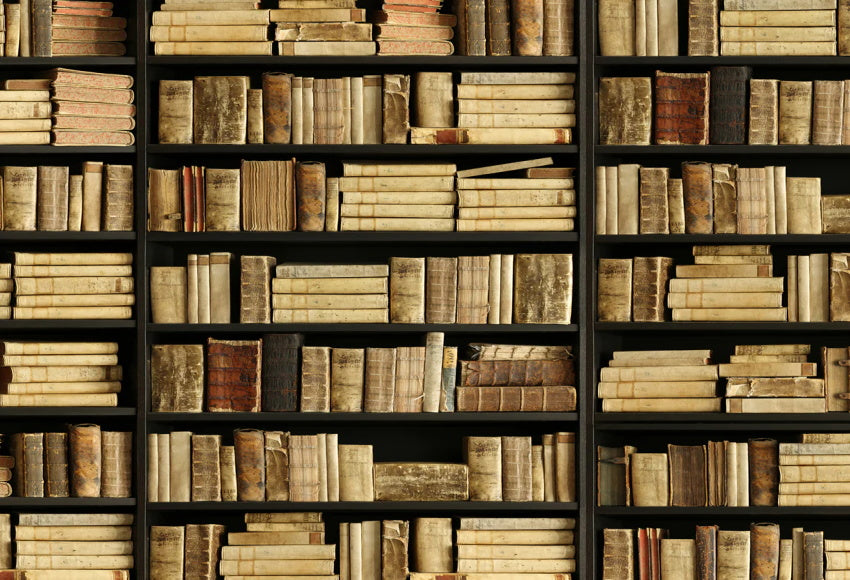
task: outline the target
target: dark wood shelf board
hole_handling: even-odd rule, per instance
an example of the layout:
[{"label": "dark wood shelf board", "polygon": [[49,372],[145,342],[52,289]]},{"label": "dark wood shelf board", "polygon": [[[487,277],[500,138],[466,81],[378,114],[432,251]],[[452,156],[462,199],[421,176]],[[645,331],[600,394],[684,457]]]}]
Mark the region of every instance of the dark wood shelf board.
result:
[{"label": "dark wood shelf board", "polygon": [[89,416],[108,417],[134,417],[136,414],[136,409],[132,407],[67,407],[0,407],[0,418],[5,417],[62,417],[66,416],[83,417]]},{"label": "dark wood shelf board", "polygon": [[136,324],[134,320],[80,320],[48,319],[28,320],[30,319],[14,319],[10,320],[0,320],[0,331],[33,330],[38,330],[49,329],[53,330],[72,329],[128,329],[135,328]]},{"label": "dark wood shelf board", "polygon": [[125,154],[136,154],[136,146],[64,146],[42,145],[0,145],[0,155],[102,155]]},{"label": "dark wood shelf board", "polygon": [[0,69],[32,68],[41,67],[49,68],[60,67],[73,67],[80,66],[96,68],[99,67],[136,66],[136,58],[132,56],[114,57],[82,57],[4,57],[0,58]]},{"label": "dark wood shelf board", "polygon": [[414,424],[451,424],[573,422],[578,421],[578,414],[574,412],[561,413],[547,412],[503,412],[409,413],[344,413],[338,412],[326,413],[276,412],[242,413],[157,413],[149,412],[146,419],[151,423],[234,423],[257,422],[310,423],[346,423],[391,424],[399,423]]},{"label": "dark wood shelf board", "polygon": [[602,507],[596,506],[595,510],[596,516],[607,517],[627,518],[636,517],[707,517],[752,517],[756,516],[777,517],[840,517],[845,518],[850,516],[850,507],[840,507],[836,506],[826,507],[807,507],[763,506],[729,507],[724,506],[708,507],[642,507],[610,506]]},{"label": "dark wood shelf board", "polygon": [[805,156],[829,156],[844,157],[850,154],[850,146],[781,145],[595,145],[596,156],[639,156],[648,155],[661,157],[666,156],[680,156],[693,157],[701,155],[716,155],[721,154],[739,156],[792,156],[796,157]]},{"label": "dark wood shelf board", "polygon": [[12,508],[40,509],[73,508],[93,508],[132,507],[137,505],[136,498],[72,498],[68,497],[64,498],[54,497],[37,498],[21,497],[10,497],[0,499],[0,510]]},{"label": "dark wood shelf board", "polygon": [[850,234],[775,234],[755,235],[733,234],[639,234],[635,235],[596,235],[596,243],[602,245],[623,245],[644,244],[648,245],[699,244],[736,244],[809,245],[825,245],[850,244]]},{"label": "dark wood shelf board", "polygon": [[262,502],[148,502],[148,511],[244,511],[248,512],[289,510],[294,511],[351,512],[424,512],[447,511],[455,514],[497,512],[568,512],[577,511],[578,507],[577,503],[536,502],[492,502],[452,501],[440,502],[429,501],[415,502],[378,501],[372,502],[285,502],[270,501]]},{"label": "dark wood shelf board", "polygon": [[275,242],[291,244],[347,244],[368,243],[383,244],[406,243],[501,243],[506,242],[527,243],[578,243],[578,232],[413,232],[409,231],[389,232],[347,232],[202,232],[194,233],[174,232],[148,232],[146,239],[152,243],[180,243]]},{"label": "dark wood shelf board", "polygon": [[622,413],[608,413],[596,412],[594,419],[594,427],[600,431],[677,431],[681,430],[696,431],[745,431],[753,429],[769,429],[793,431],[814,428],[821,430],[837,429],[843,431],[850,427],[850,414],[833,412],[829,413],[802,414],[790,413]]},{"label": "dark wood shelf board", "polygon": [[816,332],[845,333],[850,332],[850,322],[663,322],[655,323],[633,322],[601,322],[594,324],[597,332],[620,332],[627,333],[652,331],[661,332],[681,332],[706,331],[713,332],[717,331],[732,332],[740,331],[755,332],[777,333]]},{"label": "dark wood shelf board", "polygon": [[537,68],[577,66],[579,57],[473,56],[324,56],[296,56],[292,57],[272,55],[240,56],[147,56],[148,65],[156,67],[193,67],[210,65],[221,66],[258,66],[287,67],[299,69],[314,67],[324,67],[341,68],[352,66],[363,68],[381,68],[386,67],[403,68],[407,67],[418,68],[423,67],[462,70],[466,68],[470,70],[519,67],[521,71],[528,67]]},{"label": "dark wood shelf board", "polygon": [[330,157],[349,156],[361,158],[366,157],[446,157],[513,154],[518,155],[578,154],[578,145],[408,145],[392,144],[362,145],[298,145],[254,144],[240,145],[152,144],[147,147],[148,155],[238,155],[244,158],[253,155],[287,155],[302,158],[306,156],[326,156]]},{"label": "dark wood shelf board", "polygon": [[44,241],[57,242],[66,241],[70,242],[77,241],[129,241],[136,240],[136,232],[103,232],[81,231],[0,231],[0,241]]},{"label": "dark wood shelf board", "polygon": [[620,66],[627,67],[642,66],[672,66],[699,67],[723,65],[746,65],[785,68],[793,66],[812,67],[825,67],[850,66],[850,58],[843,56],[702,56],[628,57],[594,56],[595,65],[605,67]]},{"label": "dark wood shelf board", "polygon": [[164,333],[253,332],[261,333],[274,332],[365,333],[423,333],[430,332],[500,334],[535,333],[578,333],[578,326],[574,324],[567,325],[531,324],[393,324],[270,324],[150,324],[146,325],[149,332]]}]

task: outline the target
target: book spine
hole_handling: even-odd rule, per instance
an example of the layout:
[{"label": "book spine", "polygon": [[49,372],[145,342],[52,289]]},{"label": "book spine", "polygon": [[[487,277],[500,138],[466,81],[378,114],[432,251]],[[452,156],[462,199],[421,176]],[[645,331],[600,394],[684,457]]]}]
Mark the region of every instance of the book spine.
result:
[{"label": "book spine", "polygon": [[262,78],[263,94],[263,126],[264,142],[269,143],[288,144],[291,139],[291,125],[292,111],[291,106],[292,74],[270,73],[264,73]]},{"label": "book spine", "polygon": [[326,183],[325,164],[320,162],[297,162],[295,170],[297,210],[296,223],[298,231],[323,231],[325,224]]},{"label": "book spine", "polygon": [[[397,74],[384,74],[383,79],[383,143],[405,144],[408,140],[410,113],[409,109],[410,91],[410,76]],[[484,0],[471,0],[476,2],[480,1],[483,5]]]},{"label": "book spine", "polygon": [[682,164],[682,172],[685,214],[685,232],[689,234],[713,234],[714,211],[712,178],[712,167],[710,163],[692,162],[687,162]]},{"label": "book spine", "polygon": [[266,466],[264,450],[265,442],[263,431],[254,429],[236,429],[234,433],[235,459],[236,472],[237,494],[238,501],[266,501]]},{"label": "book spine", "polygon": [[72,497],[101,497],[102,458],[102,434],[99,426],[90,424],[79,424],[69,426],[69,453],[70,459],[69,468]]},{"label": "book spine", "polygon": [[266,486],[265,495],[266,501],[289,501],[290,497],[289,485],[290,481],[290,457],[289,444],[290,434],[282,431],[265,431],[264,437],[265,446],[264,450],[265,464],[265,480]]},{"label": "book spine", "polygon": [[[509,0],[486,0],[486,35],[487,54],[493,56],[500,56],[511,55],[511,9]],[[431,125],[434,126],[451,126],[451,124],[444,124],[442,125]]]},{"label": "book spine", "polygon": [[575,8],[573,0],[544,0],[543,41],[543,56],[570,56],[574,54],[575,32],[575,23],[574,18]]},{"label": "book spine", "polygon": [[298,395],[300,363],[300,354],[304,339],[303,334],[271,334],[263,336],[261,393],[262,397],[261,408],[265,411],[290,412],[298,411]]},{"label": "book spine", "polygon": [[67,433],[45,433],[44,439],[45,451],[45,497],[69,497],[68,460]]},{"label": "book spine", "polygon": [[102,497],[113,497],[122,498],[131,497],[132,477],[132,432],[103,431],[102,436]]},{"label": "book spine", "polygon": [[777,441],[770,439],[750,439],[748,444],[750,482],[750,505],[757,506],[768,506],[777,505],[779,478],[779,454]]},{"label": "book spine", "polygon": [[710,144],[746,144],[746,134],[747,90],[752,72],[751,67],[729,67],[721,66],[711,68],[710,117]]},{"label": "book spine", "polygon": [[264,141],[264,130],[263,101],[262,103],[263,93],[262,89],[248,89],[247,94],[247,128],[246,139],[249,144],[262,144]]}]

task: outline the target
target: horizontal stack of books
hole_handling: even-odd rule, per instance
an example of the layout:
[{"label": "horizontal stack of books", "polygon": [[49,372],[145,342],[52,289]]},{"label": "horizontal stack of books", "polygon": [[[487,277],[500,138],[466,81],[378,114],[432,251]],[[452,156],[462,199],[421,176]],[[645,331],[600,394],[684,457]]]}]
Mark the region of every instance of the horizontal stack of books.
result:
[{"label": "horizontal stack of books", "polygon": [[150,29],[150,40],[154,45],[154,52],[158,55],[271,55],[273,43],[268,38],[268,29],[270,22],[269,10],[259,9],[260,3],[244,0],[240,2],[207,4],[190,0],[165,0],[158,11],[154,11],[152,25]]},{"label": "horizontal stack of books", "polygon": [[824,554],[826,558],[825,577],[830,579],[834,576],[844,577],[850,574],[850,541],[844,540],[824,540]]},{"label": "horizontal stack of books", "polygon": [[277,42],[278,54],[292,56],[328,56],[333,55],[352,56],[375,55],[376,45],[372,38],[372,25],[366,22],[365,10],[357,8],[355,0],[323,0],[319,2],[304,2],[300,0],[278,0],[278,10],[271,10],[272,20],[275,24],[275,34],[274,38]]},{"label": "horizontal stack of books", "polygon": [[454,35],[454,28],[457,24],[457,17],[453,14],[439,14],[441,0],[421,0],[421,5],[407,5],[396,2],[385,3],[380,11],[376,11],[372,16],[374,24],[379,55],[451,55],[454,51],[454,46],[451,41]]},{"label": "horizontal stack of books", "polygon": [[850,498],[850,487],[847,483],[847,474],[850,469],[847,458],[850,453],[850,441],[844,433],[818,433],[816,434],[803,434],[799,443],[780,443],[779,448],[779,506],[840,506],[847,505]]},{"label": "horizontal stack of books", "polygon": [[[219,566],[220,552],[225,526],[220,524],[189,524],[174,526],[150,526],[149,564],[150,576],[179,579],[200,578],[215,578]],[[255,546],[262,552],[267,546]]]},{"label": "horizontal stack of books", "polygon": [[670,296],[671,303],[688,305],[672,307],[673,321],[787,321],[787,308],[774,305],[777,299],[781,305],[784,278],[773,276],[772,256],[768,245],[753,246],[693,246],[696,265],[676,265],[676,278],[670,280]]},{"label": "horizontal stack of books", "polygon": [[340,231],[455,231],[454,207],[457,196],[455,192],[455,178],[456,166],[452,164],[407,164],[343,163],[343,177],[339,179],[338,185],[341,196],[341,204],[339,208]]},{"label": "horizontal stack of books", "polygon": [[666,351],[616,351],[606,367],[601,369],[598,396],[602,401],[602,412],[721,412],[721,397],[716,396],[716,382],[718,378],[718,365],[711,363],[711,350],[670,350]]},{"label": "horizontal stack of books", "polygon": [[0,406],[117,406],[117,395],[121,388],[122,368],[118,363],[118,344],[106,342],[7,342],[2,342],[2,379],[0,383]]},{"label": "horizontal stack of books", "polygon": [[64,69],[54,69],[47,77],[52,81],[50,97],[55,118],[52,141],[54,145],[111,145],[118,146],[135,144],[135,139],[131,130],[135,127],[134,93],[132,89],[134,81],[132,76],[126,75]]},{"label": "horizontal stack of books", "polygon": [[[15,252],[14,276],[16,305],[13,310],[13,319],[130,319],[132,315],[131,300],[125,296],[133,294],[132,253],[56,253],[38,254]],[[19,297],[48,295],[52,298],[42,300],[49,306],[22,306],[18,304]],[[28,300],[24,303],[38,303],[38,300]]]},{"label": "horizontal stack of books", "polygon": [[[32,56],[123,56],[126,52],[126,18],[113,17],[113,2],[77,0],[32,0],[29,4],[32,8],[32,46],[30,52]],[[52,23],[49,11],[51,3],[53,8]]]},{"label": "horizontal stack of books", "polygon": [[821,0],[802,5],[792,0],[725,0],[720,15],[720,54],[724,56],[828,56],[837,54],[836,0]]},{"label": "horizontal stack of books", "polygon": [[50,143],[51,117],[50,91],[45,88],[37,90],[31,89],[16,88],[14,83],[7,81],[4,85],[4,90],[0,90],[0,145],[41,145]]}]

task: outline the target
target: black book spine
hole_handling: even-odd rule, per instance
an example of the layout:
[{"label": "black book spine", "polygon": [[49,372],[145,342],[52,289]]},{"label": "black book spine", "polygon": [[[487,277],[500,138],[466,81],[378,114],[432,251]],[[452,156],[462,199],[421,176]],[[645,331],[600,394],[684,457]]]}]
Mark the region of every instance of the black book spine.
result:
[{"label": "black book spine", "polygon": [[292,412],[298,410],[300,357],[302,347],[304,343],[304,336],[300,334],[269,334],[263,336],[262,355],[261,411]]},{"label": "black book spine", "polygon": [[745,144],[747,139],[748,86],[752,73],[752,68],[745,66],[720,66],[711,68],[710,82],[709,139],[710,144]]}]

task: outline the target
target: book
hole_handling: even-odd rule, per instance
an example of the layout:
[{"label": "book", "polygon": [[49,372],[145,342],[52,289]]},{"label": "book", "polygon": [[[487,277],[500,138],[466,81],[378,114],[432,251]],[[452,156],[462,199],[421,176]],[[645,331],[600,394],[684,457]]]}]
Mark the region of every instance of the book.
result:
[{"label": "book", "polygon": [[652,108],[652,88],[648,77],[619,77],[615,78],[600,78],[599,101],[600,120],[599,133],[600,144],[607,145],[628,144],[637,145],[650,143],[650,135]]},{"label": "book", "polygon": [[657,72],[655,79],[655,136],[654,140],[656,144],[707,144],[709,135],[708,117],[709,109],[708,73],[665,73]]}]

